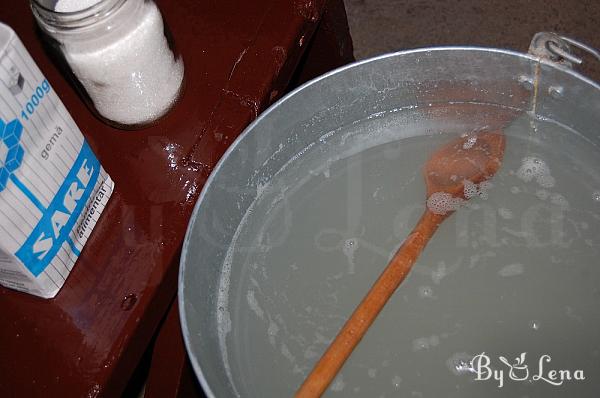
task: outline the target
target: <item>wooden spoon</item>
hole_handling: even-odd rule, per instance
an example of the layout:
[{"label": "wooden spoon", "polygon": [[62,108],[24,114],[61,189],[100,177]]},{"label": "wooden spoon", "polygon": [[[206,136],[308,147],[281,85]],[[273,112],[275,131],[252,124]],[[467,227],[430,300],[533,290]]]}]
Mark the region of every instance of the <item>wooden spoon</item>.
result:
[{"label": "wooden spoon", "polygon": [[320,397],[329,385],[396,289],[405,278],[418,257],[441,223],[455,211],[458,207],[472,196],[472,187],[489,179],[497,172],[503,159],[505,144],[505,136],[501,131],[476,133],[462,137],[451,142],[433,154],[424,166],[424,175],[427,187],[427,207],[419,222],[395,254],[393,258],[358,306],[320,359],[295,395],[297,398]]}]

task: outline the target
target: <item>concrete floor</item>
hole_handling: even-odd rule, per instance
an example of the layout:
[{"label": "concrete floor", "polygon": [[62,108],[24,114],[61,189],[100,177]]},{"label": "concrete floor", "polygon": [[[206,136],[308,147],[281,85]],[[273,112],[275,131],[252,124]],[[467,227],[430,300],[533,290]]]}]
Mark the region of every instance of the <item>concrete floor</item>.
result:
[{"label": "concrete floor", "polygon": [[[411,48],[441,45],[480,45],[526,51],[533,34],[539,31],[554,31],[581,40],[600,50],[600,0],[508,0],[502,1],[480,0],[345,0],[350,28],[353,39],[356,59],[362,59],[388,52]],[[590,58],[586,58],[586,65],[580,70],[600,82],[600,63]]]}]

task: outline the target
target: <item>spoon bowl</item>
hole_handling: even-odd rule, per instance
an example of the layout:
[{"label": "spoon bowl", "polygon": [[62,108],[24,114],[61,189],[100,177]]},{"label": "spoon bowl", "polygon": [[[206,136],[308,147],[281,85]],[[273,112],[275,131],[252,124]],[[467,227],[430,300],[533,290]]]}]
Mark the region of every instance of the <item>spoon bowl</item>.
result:
[{"label": "spoon bowl", "polygon": [[437,192],[444,192],[456,197],[466,199],[464,192],[465,182],[468,181],[473,184],[479,184],[491,178],[497,172],[501,165],[504,153],[506,137],[500,130],[495,132],[481,132],[468,135],[452,141],[435,152],[428,160],[424,168],[424,172],[428,197]]}]

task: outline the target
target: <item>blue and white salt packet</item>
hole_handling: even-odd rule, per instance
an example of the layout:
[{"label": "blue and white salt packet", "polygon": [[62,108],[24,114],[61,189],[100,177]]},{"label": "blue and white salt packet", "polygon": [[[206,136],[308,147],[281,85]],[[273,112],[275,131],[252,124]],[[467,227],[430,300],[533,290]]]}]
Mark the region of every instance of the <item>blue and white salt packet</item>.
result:
[{"label": "blue and white salt packet", "polygon": [[76,262],[113,191],[114,183],[102,167],[63,104],[12,29],[0,22],[0,285],[46,298],[54,297],[63,285]]}]

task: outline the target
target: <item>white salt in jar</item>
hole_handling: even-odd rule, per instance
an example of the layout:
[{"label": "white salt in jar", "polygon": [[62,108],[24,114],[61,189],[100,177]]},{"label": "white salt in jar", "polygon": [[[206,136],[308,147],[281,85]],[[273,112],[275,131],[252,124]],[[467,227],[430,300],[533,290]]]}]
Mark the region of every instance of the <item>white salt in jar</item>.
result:
[{"label": "white salt in jar", "polygon": [[151,124],[168,112],[177,101],[182,89],[184,74],[183,62],[173,45],[158,8],[152,0],[31,0],[31,6],[37,22],[61,58],[68,66],[84,90],[84,95],[98,115],[109,123],[122,128],[138,128]]}]

